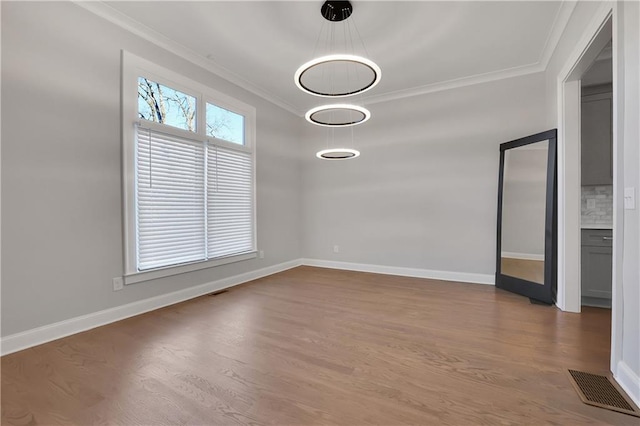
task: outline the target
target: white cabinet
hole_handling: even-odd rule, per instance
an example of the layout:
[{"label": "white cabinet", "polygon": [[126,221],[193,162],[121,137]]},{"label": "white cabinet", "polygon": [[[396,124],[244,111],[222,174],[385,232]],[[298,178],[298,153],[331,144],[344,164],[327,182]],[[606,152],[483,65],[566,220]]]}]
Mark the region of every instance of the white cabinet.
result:
[{"label": "white cabinet", "polygon": [[611,307],[612,270],[612,230],[590,229],[582,229],[581,276],[582,304],[590,306]]},{"label": "white cabinet", "polygon": [[582,177],[581,182],[583,186],[590,185],[612,185],[612,92],[608,92],[583,95],[581,106],[581,173]]}]

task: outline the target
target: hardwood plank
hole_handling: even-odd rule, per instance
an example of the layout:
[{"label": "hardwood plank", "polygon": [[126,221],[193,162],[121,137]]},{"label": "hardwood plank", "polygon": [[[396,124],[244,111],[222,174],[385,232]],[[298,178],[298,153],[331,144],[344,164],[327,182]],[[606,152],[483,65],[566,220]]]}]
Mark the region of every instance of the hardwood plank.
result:
[{"label": "hardwood plank", "polygon": [[301,267],[245,284],[213,297],[205,296],[2,357],[2,424],[240,424],[306,425],[311,424],[635,424],[638,419],[582,404],[565,375],[566,368],[599,371],[608,370],[610,338],[610,310],[586,308],[581,315],[560,312],[555,308],[530,304],[526,298],[487,286],[306,267]]}]

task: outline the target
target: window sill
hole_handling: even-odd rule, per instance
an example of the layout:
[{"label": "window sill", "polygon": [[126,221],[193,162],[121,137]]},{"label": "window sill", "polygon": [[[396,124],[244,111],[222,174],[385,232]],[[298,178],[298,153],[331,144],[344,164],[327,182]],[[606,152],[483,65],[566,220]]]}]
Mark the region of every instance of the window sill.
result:
[{"label": "window sill", "polygon": [[245,253],[199,262],[176,266],[169,267],[147,271],[133,273],[124,275],[124,284],[127,285],[156,279],[194,271],[223,265],[252,259],[257,257],[257,252],[255,251]]}]

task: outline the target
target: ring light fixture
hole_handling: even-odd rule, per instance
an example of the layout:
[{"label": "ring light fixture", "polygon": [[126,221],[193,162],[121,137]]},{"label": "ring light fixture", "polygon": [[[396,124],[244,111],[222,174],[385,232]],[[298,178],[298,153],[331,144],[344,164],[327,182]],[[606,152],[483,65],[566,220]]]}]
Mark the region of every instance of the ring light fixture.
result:
[{"label": "ring light fixture", "polygon": [[352,126],[366,122],[371,115],[368,109],[360,106],[349,104],[331,104],[315,107],[308,111],[305,115],[306,120],[313,124],[329,127],[345,127]]},{"label": "ring light fixture", "polygon": [[[331,54],[310,60],[298,68],[295,74],[295,84],[303,91],[309,94],[322,97],[331,97],[335,98],[352,96],[358,94],[363,93],[371,89],[377,85],[381,78],[381,69],[377,64],[370,60],[361,56],[346,54]],[[371,80],[361,84],[361,87],[352,88],[348,88],[341,91],[337,90],[332,91],[321,88],[313,88],[309,82],[305,84],[304,80],[305,74],[316,71],[321,75],[329,76],[336,65],[341,64],[346,67],[353,66],[358,66],[365,69],[364,71],[356,74],[365,74],[367,70],[372,76]],[[322,67],[326,68],[326,71],[322,71]]]},{"label": "ring light fixture", "polygon": [[343,160],[357,158],[360,154],[360,152],[354,149],[346,148],[336,148],[332,149],[327,149],[320,151],[316,153],[317,158],[325,160]]},{"label": "ring light fixture", "polygon": [[[325,0],[320,11],[323,18],[328,21],[326,43],[328,50],[317,56],[314,48],[313,59],[300,66],[294,74],[294,82],[299,89],[310,95],[327,98],[343,98],[361,94],[375,87],[380,81],[382,72],[378,65],[366,57],[357,55],[351,34],[361,37],[354,20],[349,18],[353,12],[353,6],[349,0]],[[335,128],[348,127],[363,123],[370,119],[371,114],[366,108],[348,103],[336,103],[312,108],[305,115],[305,119],[313,124],[333,129],[327,129],[329,139],[333,142]],[[325,160],[344,160],[357,158],[361,152],[351,148],[333,148],[322,150],[316,153],[317,158]],[[344,44],[336,39],[337,25],[343,23],[342,33],[344,37]],[[316,43],[316,49],[323,34],[324,24]],[[360,40],[363,52],[368,56],[364,43]],[[352,126],[351,133],[351,143],[355,139]]]}]

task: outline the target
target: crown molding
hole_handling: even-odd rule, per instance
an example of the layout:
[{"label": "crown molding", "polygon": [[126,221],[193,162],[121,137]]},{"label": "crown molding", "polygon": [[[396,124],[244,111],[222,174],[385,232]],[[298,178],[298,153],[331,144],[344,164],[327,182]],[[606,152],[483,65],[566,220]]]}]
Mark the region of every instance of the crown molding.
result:
[{"label": "crown molding", "polygon": [[568,22],[574,11],[578,1],[563,1],[557,13],[553,23],[551,31],[545,43],[545,46],[539,62],[544,70],[546,70],[553,54],[555,51]]},{"label": "crown molding", "polygon": [[211,61],[183,45],[172,40],[160,33],[146,26],[99,0],[93,1],[70,0],[75,4],[96,15],[128,31],[208,71],[282,108],[295,115],[302,115],[299,111],[289,103],[274,95],[265,91],[233,72]]},{"label": "crown molding", "polygon": [[363,100],[365,104],[372,104],[386,102],[427,94],[441,91],[460,88],[473,85],[491,82],[499,80],[542,72],[546,69],[539,63],[527,65],[461,78],[431,84],[377,95],[364,98]]},{"label": "crown molding", "polygon": [[[99,0],[93,1],[71,0],[77,5],[114,24],[190,62],[195,64],[228,81],[280,107],[297,116],[304,116],[305,111],[299,109],[277,96],[262,89],[233,72],[215,63],[181,44],[142,24]],[[448,90],[546,71],[548,65],[569,20],[576,6],[577,1],[563,1],[554,19],[551,31],[548,36],[539,61],[535,63],[471,76],[454,79],[366,97],[362,99],[365,104],[373,104],[397,100],[442,91]]]},{"label": "crown molding", "polygon": [[557,12],[553,22],[551,30],[543,48],[541,56],[538,62],[526,65],[445,81],[377,95],[366,97],[363,99],[366,104],[373,104],[396,100],[447,90],[465,87],[472,85],[486,83],[498,80],[527,75],[546,71],[550,60],[556,48],[570,18],[577,4],[577,1],[563,1]]}]

